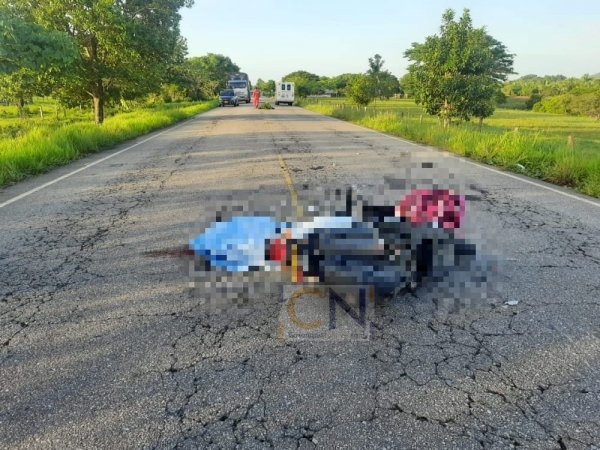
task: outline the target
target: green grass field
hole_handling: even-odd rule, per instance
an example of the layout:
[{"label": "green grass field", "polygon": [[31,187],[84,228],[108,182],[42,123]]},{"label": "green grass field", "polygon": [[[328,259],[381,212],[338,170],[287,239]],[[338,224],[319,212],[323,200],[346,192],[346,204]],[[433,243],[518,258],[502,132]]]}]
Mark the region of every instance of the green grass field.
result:
[{"label": "green grass field", "polygon": [[[0,106],[0,186],[4,186],[44,172],[54,167],[66,164],[86,154],[109,148],[117,144],[188,118],[217,106],[217,101],[163,104],[155,107],[120,112],[109,110],[103,125],[98,126],[93,123],[93,113],[90,109],[82,111],[78,108],[58,111],[58,119],[55,111],[54,104],[48,101],[35,101],[33,105],[28,105],[27,110],[35,112],[25,118],[19,118],[16,106]],[[33,109],[41,106],[44,111],[44,119],[40,118],[39,110]]]},{"label": "green grass field", "polygon": [[[24,118],[19,117],[18,108],[13,104],[8,105],[0,104],[0,140],[8,137],[13,138],[23,136],[33,129],[43,125],[48,129],[57,128],[63,125],[72,123],[93,121],[94,117],[92,108],[90,103],[81,108],[64,108],[51,98],[35,98],[33,104],[26,104],[24,108]],[[113,116],[125,108],[111,107],[105,107],[105,118]],[[40,114],[40,107],[43,114]]]},{"label": "green grass field", "polygon": [[[422,143],[445,149],[500,168],[572,188],[588,195],[600,198],[600,121],[591,118],[539,113],[515,109],[516,99],[508,104],[510,108],[499,108],[492,117],[486,119],[481,132],[476,123],[465,123],[447,130],[440,127],[437,118],[423,113],[421,108],[411,100],[403,99],[379,101],[366,108],[354,106],[346,99],[307,99],[298,104],[308,109]],[[569,146],[569,136],[573,136],[573,146]]]},{"label": "green grass field", "polygon": [[525,110],[527,109],[526,104],[528,97],[508,97],[506,103],[502,105],[501,104],[502,109],[508,109]]}]

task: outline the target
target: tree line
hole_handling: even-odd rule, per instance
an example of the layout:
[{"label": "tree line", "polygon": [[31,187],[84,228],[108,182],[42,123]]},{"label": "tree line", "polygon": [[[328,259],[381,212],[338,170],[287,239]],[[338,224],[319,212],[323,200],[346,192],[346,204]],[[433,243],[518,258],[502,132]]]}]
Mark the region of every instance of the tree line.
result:
[{"label": "tree line", "polygon": [[[365,74],[344,73],[333,77],[322,76],[302,70],[292,72],[282,77],[281,81],[294,82],[296,95],[302,98],[321,95],[346,96],[360,104],[369,104],[374,98],[389,99],[395,94],[402,93],[398,78],[388,71],[382,68],[384,62],[379,54],[369,59],[369,68]],[[265,81],[259,78],[256,85],[262,91],[268,93],[274,93],[276,81],[272,80]]]},{"label": "tree line", "polygon": [[594,116],[600,120],[600,74],[592,75],[587,74],[580,78],[568,78],[561,75],[549,76],[526,75],[508,82],[508,75],[516,75],[513,69],[514,57],[503,44],[488,34],[485,27],[474,27],[469,10],[465,8],[461,17],[457,18],[453,10],[449,9],[444,12],[439,34],[427,37],[423,43],[415,43],[403,54],[410,62],[407,73],[398,80],[395,76],[382,68],[384,62],[379,54],[369,59],[368,70],[362,74],[344,74],[329,78],[323,77],[304,71],[297,71],[287,75],[281,79],[296,82],[299,97],[328,93],[347,96],[359,105],[367,105],[377,98],[389,98],[395,94],[414,99],[427,113],[438,116],[441,124],[446,128],[452,124],[477,118],[481,126],[484,119],[492,115],[498,105],[505,103],[508,96],[527,96],[526,108],[541,112]]},{"label": "tree line", "polygon": [[427,113],[438,116],[443,127],[476,117],[481,121],[494,113],[497,104],[506,100],[501,88],[508,76],[514,73],[512,68],[514,55],[509,53],[506,47],[487,33],[485,27],[474,28],[468,8],[464,10],[462,16],[456,21],[454,11],[448,8],[443,15],[439,35],[429,36],[424,43],[415,43],[403,54],[411,63],[406,74],[400,80],[383,67],[384,61],[379,53],[368,59],[368,69],[362,74],[344,74],[331,78],[323,77],[304,71],[297,71],[283,77],[282,81],[295,81],[298,96],[318,95],[327,91],[341,93],[360,105],[367,105],[377,98],[387,99],[396,94],[402,94],[415,100]]},{"label": "tree line", "polygon": [[[227,56],[212,53],[199,57],[187,58],[187,45],[179,30],[180,9],[193,6],[193,0],[36,0],[34,8],[30,0],[0,0],[0,98],[12,100],[22,110],[25,100],[37,96],[51,96],[67,107],[93,103],[95,123],[103,123],[105,105],[124,105],[142,100],[157,99],[164,101],[200,100],[214,97],[225,86],[227,73],[240,71],[240,67]],[[360,105],[368,105],[377,98],[386,99],[398,94],[414,99],[427,113],[438,116],[443,127],[478,117],[481,124],[507,96],[528,96],[527,106],[537,111],[600,116],[600,76],[585,76],[579,79],[556,76],[539,77],[531,74],[509,82],[507,77],[513,74],[513,54],[500,42],[488,34],[485,27],[475,28],[467,8],[458,19],[452,9],[444,11],[439,33],[411,46],[403,53],[410,63],[406,74],[400,79],[384,68],[384,61],[379,53],[368,59],[365,73],[348,73],[327,77],[300,70],[287,74],[282,80],[295,82],[297,96],[302,97],[324,94],[345,95]],[[274,93],[276,81],[259,79],[256,84],[263,92]]]},{"label": "tree line", "polygon": [[548,76],[541,77],[531,74],[506,83],[503,88],[503,92],[508,95],[528,97],[526,102],[527,108],[539,112],[585,116],[592,116],[600,121],[600,74],[593,75],[585,74],[580,78],[568,77],[562,75]]},{"label": "tree line", "polygon": [[21,112],[26,100],[38,96],[51,96],[66,107],[93,103],[95,123],[103,123],[106,105],[124,104],[150,98],[160,97],[165,101],[188,99],[199,100],[213,97],[225,86],[227,73],[241,69],[225,55],[210,54],[200,57],[187,58],[187,45],[180,33],[180,9],[193,6],[193,0],[115,0],[105,1],[37,0],[33,8],[31,0],[0,0],[0,98],[16,103]]}]

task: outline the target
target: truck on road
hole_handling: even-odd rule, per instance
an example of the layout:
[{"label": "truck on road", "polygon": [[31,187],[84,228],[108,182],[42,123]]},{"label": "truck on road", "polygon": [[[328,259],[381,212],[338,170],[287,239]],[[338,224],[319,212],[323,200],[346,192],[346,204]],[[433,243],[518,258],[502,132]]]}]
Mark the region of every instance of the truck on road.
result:
[{"label": "truck on road", "polygon": [[293,104],[294,100],[295,82],[282,81],[284,82],[277,82],[276,87],[275,104],[278,105],[282,103],[285,103],[289,105]]},{"label": "truck on road", "polygon": [[235,94],[238,98],[239,103],[240,102],[244,101],[248,104],[251,100],[251,86],[250,81],[247,74],[239,72],[237,73],[230,73],[227,78],[227,87],[234,90]]}]

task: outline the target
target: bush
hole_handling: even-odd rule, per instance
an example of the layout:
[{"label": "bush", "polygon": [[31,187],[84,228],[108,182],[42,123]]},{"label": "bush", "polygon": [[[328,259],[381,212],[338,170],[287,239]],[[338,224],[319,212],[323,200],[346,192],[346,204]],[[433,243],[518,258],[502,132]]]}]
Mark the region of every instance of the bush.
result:
[{"label": "bush", "polygon": [[533,110],[537,112],[543,112],[557,114],[566,114],[578,116],[588,116],[600,118],[600,94],[589,94],[579,95],[565,94],[546,98],[534,105]]},{"label": "bush", "polygon": [[533,107],[534,112],[543,112],[557,114],[567,114],[569,109],[570,99],[571,95],[562,95],[560,96],[555,96],[546,98],[537,103]]},{"label": "bush", "polygon": [[351,77],[346,87],[346,95],[352,99],[357,104],[363,106],[367,106],[375,97],[374,87],[371,78],[366,75],[356,75]]},{"label": "bush", "polygon": [[526,106],[529,110],[533,109],[534,105],[542,100],[542,96],[536,92],[537,93],[532,93],[529,98],[526,102]]}]

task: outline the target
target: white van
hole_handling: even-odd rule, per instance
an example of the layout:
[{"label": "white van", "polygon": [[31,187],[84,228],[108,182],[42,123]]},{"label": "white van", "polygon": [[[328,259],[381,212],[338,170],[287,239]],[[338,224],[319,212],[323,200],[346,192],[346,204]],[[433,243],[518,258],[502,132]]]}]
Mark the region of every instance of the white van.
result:
[{"label": "white van", "polygon": [[294,101],[295,83],[291,82],[283,81],[285,82],[277,82],[276,87],[276,93],[275,104],[278,105],[282,103],[285,103],[289,105],[292,105]]}]

